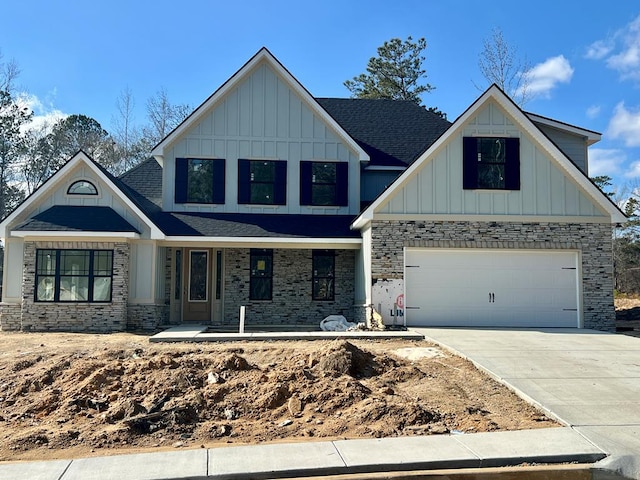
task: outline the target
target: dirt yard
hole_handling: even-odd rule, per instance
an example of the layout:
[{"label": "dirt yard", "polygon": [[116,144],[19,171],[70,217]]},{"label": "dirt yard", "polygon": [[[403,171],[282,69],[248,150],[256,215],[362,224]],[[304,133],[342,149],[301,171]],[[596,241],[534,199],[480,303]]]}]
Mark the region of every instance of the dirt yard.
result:
[{"label": "dirt yard", "polygon": [[[470,363],[424,342],[398,341],[300,341],[242,342],[218,344],[150,344],[147,337],[130,334],[32,334],[0,332],[0,460],[38,460],[181,448],[198,448],[226,444],[432,434],[509,430],[550,427],[556,425],[505,388],[475,369]],[[406,357],[419,353],[427,356],[411,359]]]}]

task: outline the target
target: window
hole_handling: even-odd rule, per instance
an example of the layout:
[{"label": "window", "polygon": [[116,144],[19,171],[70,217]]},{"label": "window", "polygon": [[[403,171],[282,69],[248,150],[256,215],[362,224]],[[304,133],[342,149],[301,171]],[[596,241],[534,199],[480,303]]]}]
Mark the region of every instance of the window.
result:
[{"label": "window", "polygon": [[225,159],[217,159],[176,158],[176,165],[175,190],[175,203],[225,204]]},{"label": "window", "polygon": [[313,250],[312,265],[312,296],[313,300],[334,300],[335,296],[335,284],[334,280],[335,274],[335,252],[332,250]]},{"label": "window", "polygon": [[238,168],[238,203],[243,204],[286,205],[286,175],[287,165],[286,161],[249,160],[239,159]]},{"label": "window", "polygon": [[113,250],[62,250],[38,249],[36,253],[36,285],[35,300],[39,302],[110,302],[112,297],[113,259]]},{"label": "window", "polygon": [[484,137],[464,137],[463,142],[463,188],[465,189],[520,190],[519,138]]},{"label": "window", "polygon": [[344,162],[324,162],[302,161],[300,165],[300,205],[323,206],[348,206],[348,163]]},{"label": "window", "polygon": [[75,181],[72,185],[70,185],[67,191],[67,195],[98,195],[98,191],[94,184],[85,180]]},{"label": "window", "polygon": [[273,258],[273,249],[251,249],[250,256],[250,300],[272,300],[272,295]]}]

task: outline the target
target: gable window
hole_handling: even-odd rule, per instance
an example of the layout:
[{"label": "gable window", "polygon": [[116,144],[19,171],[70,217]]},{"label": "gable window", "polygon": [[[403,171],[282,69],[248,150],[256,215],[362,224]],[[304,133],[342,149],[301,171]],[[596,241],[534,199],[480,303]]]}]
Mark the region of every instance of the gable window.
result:
[{"label": "gable window", "polygon": [[110,302],[112,298],[113,250],[69,250],[37,249],[36,254],[36,282],[35,301],[40,302]]},{"label": "gable window", "polygon": [[335,272],[335,252],[332,250],[313,250],[312,257],[312,296],[313,300],[335,300],[334,282]]},{"label": "gable window", "polygon": [[68,187],[67,194],[70,195],[98,195],[98,191],[94,184],[86,180],[81,180],[75,182]]},{"label": "gable window", "polygon": [[463,137],[463,189],[520,190],[520,164],[519,139],[508,137]]},{"label": "gable window", "polygon": [[300,205],[321,206],[348,206],[348,163],[344,162],[325,162],[301,161],[300,166]]},{"label": "gable window", "polygon": [[286,161],[259,160],[254,160],[238,159],[238,203],[243,204],[276,205],[286,205],[286,176],[287,165]]},{"label": "gable window", "polygon": [[273,249],[251,249],[250,254],[250,300],[272,300],[273,254]]},{"label": "gable window", "polygon": [[225,159],[217,159],[176,158],[176,165],[175,188],[175,203],[225,204]]}]

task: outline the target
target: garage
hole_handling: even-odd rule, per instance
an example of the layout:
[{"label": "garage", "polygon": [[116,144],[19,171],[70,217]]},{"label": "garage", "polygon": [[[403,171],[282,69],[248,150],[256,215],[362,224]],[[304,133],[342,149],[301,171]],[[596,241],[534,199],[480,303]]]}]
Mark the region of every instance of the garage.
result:
[{"label": "garage", "polygon": [[406,248],[405,253],[405,317],[408,326],[473,326],[522,327],[579,327],[579,256],[577,251],[538,250],[444,249]]}]

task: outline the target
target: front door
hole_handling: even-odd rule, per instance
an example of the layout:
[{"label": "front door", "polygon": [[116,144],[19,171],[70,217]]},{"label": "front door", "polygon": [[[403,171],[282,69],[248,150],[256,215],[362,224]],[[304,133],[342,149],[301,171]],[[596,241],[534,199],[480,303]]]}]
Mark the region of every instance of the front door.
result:
[{"label": "front door", "polygon": [[212,302],[211,295],[211,272],[212,274],[211,262],[212,262],[210,249],[193,249],[187,248],[185,251],[184,267],[183,314],[183,322],[197,322],[210,323],[211,319],[211,306]]}]

